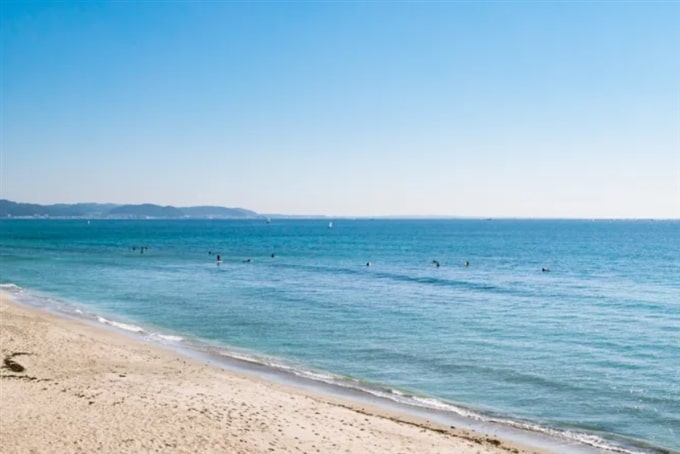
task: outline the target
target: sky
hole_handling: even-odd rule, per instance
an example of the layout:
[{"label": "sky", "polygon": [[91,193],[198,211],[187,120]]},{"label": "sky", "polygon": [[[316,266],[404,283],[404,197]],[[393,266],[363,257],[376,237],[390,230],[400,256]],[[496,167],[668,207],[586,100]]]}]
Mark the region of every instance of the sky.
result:
[{"label": "sky", "polygon": [[33,203],[107,202],[242,207],[265,213],[342,216],[439,216],[581,218],[680,218],[680,2],[545,2],[541,1],[449,2],[226,2],[216,1],[18,2],[0,1],[0,198]]}]

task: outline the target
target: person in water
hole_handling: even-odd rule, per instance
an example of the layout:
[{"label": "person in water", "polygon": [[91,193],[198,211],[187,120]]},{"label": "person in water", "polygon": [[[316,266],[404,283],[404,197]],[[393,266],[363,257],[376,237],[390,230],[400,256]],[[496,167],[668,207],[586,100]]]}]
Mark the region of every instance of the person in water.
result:
[{"label": "person in water", "polygon": [[465,267],[469,267],[469,261],[465,261]]}]

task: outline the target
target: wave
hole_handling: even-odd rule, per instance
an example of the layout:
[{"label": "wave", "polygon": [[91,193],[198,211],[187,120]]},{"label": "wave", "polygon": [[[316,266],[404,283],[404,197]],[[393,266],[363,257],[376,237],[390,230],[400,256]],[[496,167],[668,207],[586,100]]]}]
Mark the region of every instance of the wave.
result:
[{"label": "wave", "polygon": [[[143,335],[156,342],[164,344],[171,343],[178,343],[183,341],[184,337],[177,335],[158,333],[160,332],[150,332],[139,326],[107,319],[96,314],[97,321],[104,324],[126,331]],[[82,314],[82,311],[76,310],[77,313]]]},{"label": "wave", "polygon": [[150,336],[151,338],[156,339],[163,341],[176,342],[180,342],[184,340],[183,336],[172,335],[157,333],[151,333]]},{"label": "wave", "polygon": [[12,283],[1,283],[0,290],[8,291],[17,297],[22,294],[18,302],[32,306],[39,307],[64,315],[77,318],[83,320],[91,321],[95,320],[100,323],[125,331],[148,336],[151,339],[163,343],[177,343],[183,341],[184,337],[178,335],[166,334],[158,332],[150,332],[139,326],[132,324],[109,319],[95,313],[89,312],[78,306],[71,303],[65,302],[37,292],[32,292],[24,293],[24,288]]},{"label": "wave", "polygon": [[8,291],[12,293],[22,292],[23,288],[15,284],[11,283],[0,283],[0,289]]},{"label": "wave", "polygon": [[554,428],[529,421],[504,417],[488,413],[479,412],[469,408],[432,397],[414,394],[402,390],[382,386],[350,377],[336,375],[321,371],[314,370],[278,359],[244,352],[221,349],[208,349],[213,353],[230,360],[236,360],[257,366],[262,366],[284,374],[346,390],[351,392],[386,400],[410,408],[416,408],[427,411],[434,411],[457,416],[473,422],[490,423],[538,434],[563,442],[584,445],[600,450],[622,454],[637,454],[668,453],[673,452],[631,441],[623,441],[619,444],[592,433],[580,431]]},{"label": "wave", "polygon": [[353,276],[357,275],[366,276],[392,281],[414,283],[424,285],[432,285],[459,288],[467,290],[508,294],[524,294],[524,292],[520,292],[513,286],[502,287],[485,283],[478,283],[470,281],[449,279],[440,277],[410,275],[391,272],[371,270],[369,275],[364,269],[354,268],[293,264],[277,264],[277,267],[313,272],[330,273],[334,275],[341,274]]},{"label": "wave", "polygon": [[101,323],[105,324],[127,331],[143,334],[146,333],[144,329],[138,326],[109,320],[101,316],[97,316],[97,320]]}]

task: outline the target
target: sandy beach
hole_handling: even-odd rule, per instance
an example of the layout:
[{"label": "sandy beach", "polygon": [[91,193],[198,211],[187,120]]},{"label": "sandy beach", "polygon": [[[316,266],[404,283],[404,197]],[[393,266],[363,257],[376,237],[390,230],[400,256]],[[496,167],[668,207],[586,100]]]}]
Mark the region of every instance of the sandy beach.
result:
[{"label": "sandy beach", "polygon": [[224,370],[149,343],[37,309],[18,306],[8,294],[0,292],[0,343],[3,362],[0,372],[0,451],[10,453],[83,452],[197,452],[260,453],[275,452],[334,453],[526,453],[543,451],[468,431],[434,424],[404,415],[265,381],[259,378]]}]

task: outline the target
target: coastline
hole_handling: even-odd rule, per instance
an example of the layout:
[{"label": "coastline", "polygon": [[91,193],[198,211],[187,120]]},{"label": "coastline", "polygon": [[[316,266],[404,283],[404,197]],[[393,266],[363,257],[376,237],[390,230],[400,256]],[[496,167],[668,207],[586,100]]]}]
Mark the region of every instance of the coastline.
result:
[{"label": "coastline", "polygon": [[0,377],[2,412],[0,433],[4,446],[14,452],[74,452],[98,449],[131,452],[161,450],[168,452],[195,452],[199,450],[251,453],[260,452],[375,452],[544,453],[548,450],[459,428],[454,428],[395,411],[266,380],[252,375],[230,370],[109,330],[16,303],[8,292],[0,290],[0,343],[4,362]]}]

